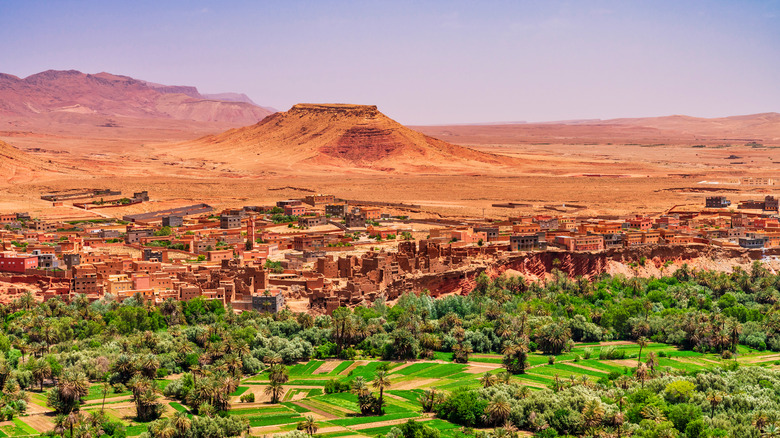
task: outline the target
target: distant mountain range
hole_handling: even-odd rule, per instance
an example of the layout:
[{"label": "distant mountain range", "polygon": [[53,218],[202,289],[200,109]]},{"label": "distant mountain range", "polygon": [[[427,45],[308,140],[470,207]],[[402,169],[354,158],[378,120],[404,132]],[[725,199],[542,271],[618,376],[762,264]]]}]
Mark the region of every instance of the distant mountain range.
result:
[{"label": "distant mountain range", "polygon": [[0,130],[55,125],[88,125],[106,127],[123,126],[122,119],[161,119],[216,123],[234,126],[252,125],[275,111],[258,105],[245,95],[233,93],[201,95],[195,87],[162,85],[108,73],[88,74],[73,70],[65,71],[50,70],[23,78],[0,73]]}]

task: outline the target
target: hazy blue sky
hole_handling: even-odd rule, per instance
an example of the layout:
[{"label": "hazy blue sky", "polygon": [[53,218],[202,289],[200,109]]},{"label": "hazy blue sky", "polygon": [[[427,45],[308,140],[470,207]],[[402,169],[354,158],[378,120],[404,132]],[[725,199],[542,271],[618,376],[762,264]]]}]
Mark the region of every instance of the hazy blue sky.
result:
[{"label": "hazy blue sky", "polygon": [[160,83],[197,86],[201,92],[242,91],[260,104],[286,110],[296,102],[337,102],[375,104],[388,115],[409,124],[514,121],[535,121],[685,114],[707,117],[780,111],[780,1],[496,1],[160,1],[68,1],[0,0],[0,71],[22,77],[48,69],[75,69],[89,73],[105,71]]}]

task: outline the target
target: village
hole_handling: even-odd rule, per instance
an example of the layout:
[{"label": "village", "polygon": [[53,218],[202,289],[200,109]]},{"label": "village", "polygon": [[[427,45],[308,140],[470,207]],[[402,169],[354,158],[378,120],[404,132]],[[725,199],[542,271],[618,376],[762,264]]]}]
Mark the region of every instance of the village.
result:
[{"label": "village", "polygon": [[[398,214],[400,205],[338,199],[333,195],[313,194],[297,199],[285,199],[268,206],[248,206],[216,212],[207,203],[114,218],[65,221],[39,220],[22,211],[0,214],[0,302],[9,303],[28,293],[40,302],[57,297],[66,301],[81,294],[94,301],[109,295],[119,300],[135,297],[159,303],[169,300],[189,300],[196,297],[223,302],[235,311],[277,312],[286,307],[298,312],[331,313],[334,309],[380,298],[391,301],[408,291],[439,296],[449,293],[468,293],[475,285],[475,275],[488,265],[516,254],[537,252],[590,253],[646,246],[710,246],[750,250],[780,247],[778,199],[770,195],[759,201],[743,201],[734,207],[725,196],[709,196],[701,207],[674,207],[658,217],[640,216],[608,219],[546,214],[503,218],[460,220],[424,217],[416,218],[414,213]],[[135,193],[132,197],[106,201],[101,196],[121,194],[107,190],[70,197],[45,195],[41,198],[59,205],[69,200],[88,198],[72,204],[80,208],[106,208],[149,201],[148,192]]]}]

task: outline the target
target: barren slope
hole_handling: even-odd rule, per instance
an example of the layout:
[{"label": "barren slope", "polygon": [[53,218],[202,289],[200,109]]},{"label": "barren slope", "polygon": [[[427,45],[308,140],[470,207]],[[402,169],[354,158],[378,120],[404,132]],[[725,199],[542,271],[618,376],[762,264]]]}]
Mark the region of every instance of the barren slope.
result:
[{"label": "barren slope", "polygon": [[503,168],[520,163],[516,160],[453,145],[406,128],[378,111],[375,106],[336,104],[297,104],[287,112],[275,114],[252,126],[236,129],[183,144],[175,153],[216,160],[242,170],[255,171],[265,169],[278,172],[282,170],[313,171],[337,168],[343,172],[372,171],[407,173],[430,172],[481,173],[486,168]]},{"label": "barren slope", "polygon": [[109,73],[87,74],[76,71],[58,71],[50,70],[21,79],[8,74],[0,74],[0,130],[12,130],[27,129],[37,132],[58,133],[63,132],[78,133],[78,127],[111,126],[127,124],[123,119],[138,119],[142,120],[159,119],[225,123],[231,126],[242,126],[259,121],[272,112],[251,103],[206,98],[198,93],[196,87],[163,86]]},{"label": "barren slope", "polygon": [[0,183],[30,181],[54,174],[65,173],[74,171],[74,169],[69,169],[65,166],[47,159],[42,159],[26,153],[7,143],[0,141]]},{"label": "barren slope", "polygon": [[760,114],[719,118],[699,118],[687,116],[673,116],[646,118],[629,118],[606,120],[591,120],[537,123],[477,125],[425,126],[414,127],[422,132],[459,144],[528,144],[541,142],[559,144],[626,143],[691,145],[700,143],[709,145],[742,144],[749,142],[756,142],[768,145],[780,145],[780,113],[764,113]]}]

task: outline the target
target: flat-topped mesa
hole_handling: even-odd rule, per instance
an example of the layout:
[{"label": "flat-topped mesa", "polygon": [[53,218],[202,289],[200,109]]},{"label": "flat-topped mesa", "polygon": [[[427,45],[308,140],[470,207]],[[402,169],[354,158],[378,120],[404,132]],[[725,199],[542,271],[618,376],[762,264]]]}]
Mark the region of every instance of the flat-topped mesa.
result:
[{"label": "flat-topped mesa", "polygon": [[342,116],[375,117],[381,114],[378,110],[376,105],[333,104],[322,104],[300,103],[293,106],[287,113],[291,115],[300,114],[330,114]]}]

